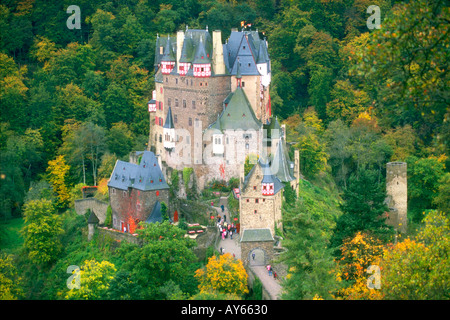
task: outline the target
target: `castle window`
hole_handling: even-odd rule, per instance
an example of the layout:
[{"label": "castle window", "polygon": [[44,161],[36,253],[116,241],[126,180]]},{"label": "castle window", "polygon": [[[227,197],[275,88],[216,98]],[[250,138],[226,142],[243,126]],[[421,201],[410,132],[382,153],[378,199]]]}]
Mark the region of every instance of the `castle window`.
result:
[{"label": "castle window", "polygon": [[167,103],[168,101],[168,106],[171,107],[171,98],[168,98]]},{"label": "castle window", "polygon": [[256,190],[256,186],[253,186],[253,190]]},{"label": "castle window", "polygon": [[168,77],[166,77],[166,83],[168,83]]},{"label": "castle window", "polygon": [[175,99],[175,107],[178,107],[179,106],[178,101],[178,99]]},{"label": "castle window", "polygon": [[141,211],[141,205],[139,203],[135,205],[137,206],[136,207],[137,211]]},{"label": "castle window", "polygon": [[164,50],[163,46],[160,46],[160,51],[159,49],[161,56],[163,54],[163,50]]},{"label": "castle window", "polygon": [[254,214],[257,214],[257,210],[254,210]]},{"label": "castle window", "polygon": [[192,118],[189,118],[188,122],[189,126],[192,126]]},{"label": "castle window", "polygon": [[195,126],[198,127],[199,127],[199,120],[197,117],[195,120]]},{"label": "castle window", "polygon": [[116,189],[114,188],[111,189],[113,195],[114,194],[116,193]]},{"label": "castle window", "polygon": [[249,202],[249,199],[247,199],[246,202]]},{"label": "castle window", "polygon": [[175,81],[177,85],[178,83],[178,78],[175,78]]},{"label": "castle window", "polygon": [[246,142],[245,149],[249,149],[249,144],[247,143]]},{"label": "castle window", "polygon": [[247,47],[243,46],[243,50],[247,49],[245,48]]},{"label": "castle window", "polygon": [[263,190],[266,190],[266,185],[263,185]]},{"label": "castle window", "polygon": [[177,123],[177,115],[174,115],[174,122]]},{"label": "castle window", "polygon": [[194,101],[192,101],[192,108],[195,109],[196,109],[196,102]]},{"label": "castle window", "polygon": [[255,203],[259,203],[259,199],[257,197],[255,200]]},{"label": "castle window", "polygon": [[123,197],[126,197],[127,193],[124,189],[123,193]]},{"label": "castle window", "polygon": [[186,100],[183,99],[183,108],[186,108]]},{"label": "castle window", "polygon": [[242,88],[243,87],[245,87],[245,82],[243,80],[241,83]]}]

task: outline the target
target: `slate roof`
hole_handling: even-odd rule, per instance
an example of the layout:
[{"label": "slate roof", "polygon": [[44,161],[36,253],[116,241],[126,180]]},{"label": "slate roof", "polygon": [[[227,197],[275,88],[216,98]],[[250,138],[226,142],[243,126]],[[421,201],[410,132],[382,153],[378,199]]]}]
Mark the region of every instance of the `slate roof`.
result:
[{"label": "slate roof", "polygon": [[242,32],[236,31],[232,31],[228,40],[223,49],[225,64],[231,75],[237,76],[238,71],[237,67],[239,62],[240,67],[239,71],[241,75],[260,75],[256,65],[258,63],[269,63],[269,57],[265,40],[261,40],[257,31],[246,31]]},{"label": "slate roof", "polygon": [[158,201],[156,201],[156,202],[152,210],[152,211],[148,217],[145,222],[148,223],[162,222],[163,220],[161,209],[161,203]]},{"label": "slate roof", "polygon": [[143,191],[169,189],[169,187],[158,164],[157,159],[153,152],[147,151],[137,152],[137,154],[142,156],[139,164],[136,164],[119,160],[117,160],[114,169],[108,182],[108,187],[124,190],[131,188],[137,189]]},{"label": "slate roof", "polygon": [[279,179],[283,182],[289,182],[295,179],[292,172],[291,167],[291,163],[292,163],[289,159],[287,152],[285,149],[285,142],[283,138],[280,138],[277,149],[274,155],[271,165],[272,170]]},{"label": "slate roof", "polygon": [[[258,63],[269,63],[269,58],[266,41],[260,38],[257,31],[232,31],[228,40],[223,46],[224,61],[227,72],[234,76],[238,73],[237,62],[239,60],[240,68],[239,73],[244,76],[249,75],[260,75],[256,65]],[[185,33],[181,55],[180,62],[201,63],[212,63],[213,49],[212,39],[208,30],[188,29]],[[176,43],[176,35],[164,37],[157,37],[155,49],[155,72],[158,65],[163,61],[176,61],[177,44]],[[160,49],[161,45],[164,49],[162,55]]]},{"label": "slate roof", "polygon": [[169,106],[166,118],[165,123],[163,127],[163,128],[170,129],[174,129],[174,125],[172,115],[171,107]]},{"label": "slate roof", "polygon": [[263,159],[261,156],[253,167],[248,174],[244,179],[243,188],[243,190],[245,190],[249,181],[251,176],[253,175],[256,168],[256,166],[260,166],[263,176],[261,183],[273,183],[274,185],[274,194],[278,193],[280,190],[284,188],[284,185],[279,178],[272,173],[271,168],[268,161]]},{"label": "slate roof", "polygon": [[256,117],[249,101],[243,89],[239,87],[232,93],[232,96],[227,96],[228,105],[222,112],[217,120],[209,128],[223,131],[229,129],[236,130],[240,129],[245,131],[251,129],[257,131],[262,128],[262,124]]},{"label": "slate roof", "polygon": [[274,241],[274,239],[269,228],[261,228],[259,229],[244,229],[243,232],[240,242],[246,242],[267,241]]},{"label": "slate roof", "polygon": [[99,223],[99,219],[98,218],[92,209],[91,211],[90,209],[90,214],[88,220],[88,224],[97,224]]},{"label": "slate roof", "polygon": [[278,193],[280,190],[284,188],[284,184],[281,181],[277,176],[273,174],[270,164],[267,162],[263,163],[260,159],[258,162],[262,169],[263,174],[263,178],[261,182],[262,183],[273,183],[274,185],[274,194]]}]

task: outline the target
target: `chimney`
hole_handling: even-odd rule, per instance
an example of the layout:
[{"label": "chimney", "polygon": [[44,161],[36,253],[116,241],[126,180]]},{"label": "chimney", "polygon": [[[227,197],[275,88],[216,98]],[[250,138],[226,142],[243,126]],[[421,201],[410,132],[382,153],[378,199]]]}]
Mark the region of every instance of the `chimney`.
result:
[{"label": "chimney", "polygon": [[219,30],[214,30],[213,33],[213,69],[215,74],[225,74],[225,68],[223,52],[223,46],[221,36],[221,31]]},{"label": "chimney", "polygon": [[177,48],[176,57],[177,69],[177,73],[179,73],[180,62],[181,54],[183,46],[184,40],[184,32],[181,30],[177,32]]}]

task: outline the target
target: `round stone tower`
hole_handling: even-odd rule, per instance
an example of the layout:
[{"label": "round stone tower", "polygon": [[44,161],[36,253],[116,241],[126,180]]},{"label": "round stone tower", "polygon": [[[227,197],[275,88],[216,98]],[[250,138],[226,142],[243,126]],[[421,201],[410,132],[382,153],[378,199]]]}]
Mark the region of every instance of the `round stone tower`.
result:
[{"label": "round stone tower", "polygon": [[386,222],[391,225],[400,232],[405,233],[407,229],[407,162],[389,162],[386,166],[386,184],[388,200],[387,204],[390,210],[387,221]]}]

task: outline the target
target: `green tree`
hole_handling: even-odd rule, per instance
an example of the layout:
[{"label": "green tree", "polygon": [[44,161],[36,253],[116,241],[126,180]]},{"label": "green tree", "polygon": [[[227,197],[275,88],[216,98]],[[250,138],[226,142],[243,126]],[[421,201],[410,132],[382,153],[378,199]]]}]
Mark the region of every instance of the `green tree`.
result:
[{"label": "green tree", "polygon": [[429,143],[434,139],[448,154],[448,146],[439,134],[445,127],[445,115],[449,113],[447,89],[449,77],[447,65],[449,58],[449,11],[445,1],[420,0],[396,4],[383,22],[380,29],[370,33],[370,41],[355,55],[355,74],[363,81],[372,83],[377,102],[376,107],[378,114],[383,116],[384,120],[394,126],[409,124],[414,128],[424,142]]},{"label": "green tree", "polygon": [[22,279],[19,275],[16,267],[14,264],[13,256],[4,253],[0,253],[0,300],[15,300],[21,297],[23,293],[21,287],[22,283]]},{"label": "green tree", "polygon": [[363,232],[371,232],[376,236],[385,240],[391,233],[391,228],[386,225],[384,221],[383,214],[389,210],[384,202],[386,198],[386,191],[384,182],[378,182],[377,172],[373,170],[359,170],[350,176],[347,187],[344,191],[343,198],[344,201],[341,207],[343,213],[337,220],[331,240],[332,247],[336,248],[341,245],[346,238],[353,237],[358,231]]},{"label": "green tree", "polygon": [[131,151],[133,139],[133,135],[129,128],[127,124],[121,121],[117,123],[112,124],[112,126],[106,136],[106,141],[109,151],[114,154],[119,158],[121,158],[128,155]]},{"label": "green tree", "polygon": [[447,214],[433,210],[424,219],[424,225],[417,236],[416,240],[407,239],[390,248],[386,249],[381,262],[382,274],[382,285],[381,289],[384,294],[386,299],[403,300],[448,300],[450,289],[449,255],[450,247],[450,221]]},{"label": "green tree", "polygon": [[41,266],[48,264],[56,260],[62,248],[61,247],[60,236],[63,232],[61,218],[55,214],[55,208],[52,202],[48,200],[33,200],[26,203],[24,207],[24,218],[25,224],[21,231],[22,235],[24,238],[24,247],[31,262]]},{"label": "green tree", "polygon": [[434,199],[438,194],[439,186],[439,182],[444,173],[444,164],[437,157],[419,158],[413,156],[408,158],[407,157],[408,171],[408,211],[410,212],[412,220],[419,223],[423,217],[423,211],[427,209],[435,209]]},{"label": "green tree", "polygon": [[109,290],[110,285],[116,272],[115,265],[107,261],[98,262],[94,259],[90,260],[86,260],[78,272],[75,276],[79,277],[80,284],[79,288],[74,287],[67,292],[65,299],[72,300],[98,300],[105,299]]},{"label": "green tree", "polygon": [[130,244],[123,246],[120,250],[120,255],[125,260],[121,270],[130,272],[134,281],[135,285],[139,287],[140,295],[143,299],[149,299],[164,298],[159,290],[167,281],[172,280],[179,285],[182,291],[186,292],[190,286],[189,282],[192,282],[193,276],[188,266],[197,260],[191,249],[196,244],[190,239],[185,237],[185,231],[180,229],[166,221],[162,222],[149,224],[141,223],[142,228],[136,230],[144,242],[142,247]]},{"label": "green tree", "polygon": [[332,253],[329,246],[329,238],[323,229],[323,218],[316,214],[309,212],[304,212],[297,201],[293,206],[285,206],[283,212],[285,234],[285,239],[282,245],[287,249],[279,258],[289,267],[286,279],[283,283],[283,299],[295,300],[304,299],[311,299],[317,295],[326,299],[332,298],[330,294],[337,288],[337,283],[335,278],[331,271],[334,267],[334,263]]}]

